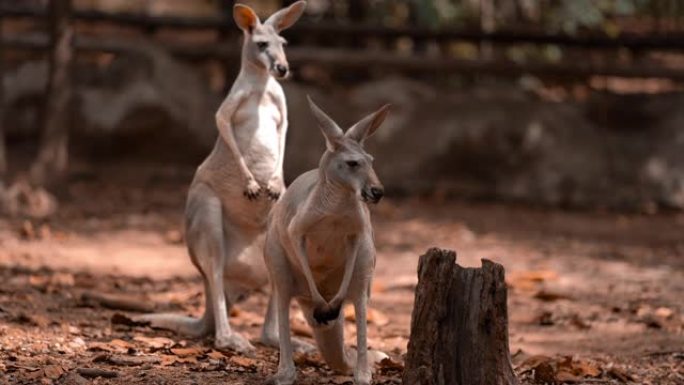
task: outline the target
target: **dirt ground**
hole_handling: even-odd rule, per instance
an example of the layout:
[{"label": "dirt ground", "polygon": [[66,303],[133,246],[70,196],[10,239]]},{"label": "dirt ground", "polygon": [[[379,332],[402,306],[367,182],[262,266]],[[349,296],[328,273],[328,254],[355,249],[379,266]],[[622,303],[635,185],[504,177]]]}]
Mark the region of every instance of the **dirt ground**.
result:
[{"label": "dirt ground", "polygon": [[[401,362],[406,351],[418,257],[432,246],[457,250],[460,265],[479,266],[479,258],[488,258],[505,265],[509,290],[510,342],[514,365],[523,383],[684,384],[684,213],[630,214],[561,211],[485,203],[442,202],[435,198],[396,199],[388,198],[374,208],[378,255],[369,328],[369,344],[392,357],[377,369],[376,384],[400,384]],[[191,339],[143,326],[127,325],[129,311],[107,308],[92,295],[106,293],[136,299],[151,309],[200,315],[203,301],[200,278],[190,263],[182,241],[182,208],[192,169],[154,168],[128,173],[120,166],[73,173],[58,214],[48,221],[0,218],[0,384],[263,384],[277,367],[277,351],[259,345],[255,359],[212,350],[212,338]],[[231,324],[256,342],[267,297],[259,292],[232,311]],[[352,378],[331,373],[316,355],[297,357],[300,384],[345,384]],[[295,313],[296,334],[306,338],[308,332]],[[353,344],[354,322],[348,321],[346,337]]]}]

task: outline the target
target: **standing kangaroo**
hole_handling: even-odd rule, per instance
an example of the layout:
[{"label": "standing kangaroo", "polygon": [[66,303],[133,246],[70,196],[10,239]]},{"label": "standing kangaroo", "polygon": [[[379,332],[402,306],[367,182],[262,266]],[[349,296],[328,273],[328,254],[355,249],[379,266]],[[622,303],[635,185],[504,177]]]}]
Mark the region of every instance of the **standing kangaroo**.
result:
[{"label": "standing kangaroo", "polygon": [[[187,246],[192,261],[203,277],[206,304],[204,315],[199,319],[171,314],[151,314],[138,317],[140,321],[149,322],[151,326],[169,329],[188,335],[199,336],[215,332],[215,347],[250,353],[255,349],[247,339],[231,329],[228,319],[228,311],[232,303],[268,283],[268,274],[261,255],[267,218],[274,203],[285,190],[283,179],[283,158],[288,119],[284,92],[274,77],[283,78],[288,75],[288,65],[283,48],[285,41],[278,33],[294,24],[304,11],[307,2],[299,1],[273,14],[262,24],[252,9],[244,5],[235,5],[233,15],[236,23],[244,33],[240,72],[228,95],[216,113],[216,119],[219,135],[213,150],[197,170],[189,190],[185,214],[185,223]],[[277,329],[274,311],[269,310],[263,330]]]},{"label": "standing kangaroo", "polygon": [[[294,384],[296,377],[289,326],[289,313],[291,298],[297,299],[308,323],[312,326],[318,348],[323,358],[332,369],[342,372],[350,372],[353,367],[355,383],[365,385],[371,382],[366,336],[366,308],[375,261],[375,250],[370,213],[366,202],[376,203],[383,197],[383,188],[372,167],[373,157],[363,150],[364,140],[373,134],[387,116],[387,105],[353,125],[346,133],[309,99],[311,109],[325,138],[327,149],[320,161],[318,169],[308,171],[297,178],[273,209],[266,236],[264,255],[274,289],[273,293],[277,307],[280,353],[278,372],[270,381],[278,385]],[[353,303],[356,317],[357,337],[356,362],[353,362],[354,351],[345,351],[343,338],[344,322],[340,309],[347,299]]]}]

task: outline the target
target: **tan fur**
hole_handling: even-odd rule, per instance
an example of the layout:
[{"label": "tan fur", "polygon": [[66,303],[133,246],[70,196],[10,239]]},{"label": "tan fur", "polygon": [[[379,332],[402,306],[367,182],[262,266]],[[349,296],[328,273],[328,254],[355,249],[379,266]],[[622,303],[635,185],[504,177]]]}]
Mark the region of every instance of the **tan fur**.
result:
[{"label": "tan fur", "polygon": [[[365,385],[371,382],[366,339],[366,306],[375,260],[375,250],[368,201],[376,203],[382,197],[383,189],[372,167],[372,157],[363,150],[363,141],[375,131],[387,115],[387,105],[349,129],[346,134],[310,100],[312,110],[326,139],[327,151],[323,154],[318,168],[303,174],[295,180],[273,210],[267,233],[264,254],[273,285],[278,311],[280,346],[280,359],[278,372],[271,382],[280,385],[293,384],[296,378],[289,327],[289,310],[291,298],[297,299],[309,324],[313,327],[318,348],[328,365],[339,372],[349,372],[353,368],[355,383]],[[343,316],[340,311],[345,300],[354,303],[357,328],[357,354],[354,362],[353,354],[343,348]]]},{"label": "tan fur", "polygon": [[[234,19],[244,33],[241,70],[230,92],[216,113],[216,119],[219,135],[213,150],[198,168],[188,194],[185,217],[187,247],[193,263],[201,273],[204,281],[206,303],[204,315],[200,320],[171,314],[154,314],[142,316],[138,320],[150,322],[153,326],[171,329],[181,333],[199,336],[213,331],[215,335],[215,346],[247,353],[255,350],[248,340],[231,329],[227,318],[230,305],[268,284],[268,275],[261,256],[267,218],[274,203],[284,191],[282,166],[287,125],[287,114],[285,94],[274,76],[283,77],[287,75],[287,62],[283,49],[284,40],[277,33],[293,24],[303,12],[306,2],[300,1],[272,15],[263,25],[249,7],[242,5],[234,6]],[[270,308],[264,326],[264,335],[272,341],[276,326],[275,313]]]}]

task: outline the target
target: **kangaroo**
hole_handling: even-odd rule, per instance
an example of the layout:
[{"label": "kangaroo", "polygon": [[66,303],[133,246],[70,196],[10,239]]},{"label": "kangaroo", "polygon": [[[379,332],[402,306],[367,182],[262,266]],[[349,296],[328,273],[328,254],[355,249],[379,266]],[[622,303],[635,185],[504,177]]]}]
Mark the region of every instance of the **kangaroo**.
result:
[{"label": "kangaroo", "polygon": [[[286,42],[278,33],[294,24],[302,14],[306,6],[306,1],[299,1],[273,14],[262,24],[252,8],[239,4],[234,6],[233,14],[236,24],[243,32],[241,69],[229,93],[216,113],[216,120],[219,136],[211,153],[198,168],[188,192],[185,214],[186,241],[191,260],[203,277],[205,298],[204,315],[199,319],[172,314],[148,314],[137,318],[154,326],[193,336],[201,336],[215,332],[215,347],[231,349],[243,353],[252,353],[255,349],[245,337],[231,329],[228,319],[228,311],[232,304],[242,299],[251,292],[268,285],[268,274],[261,255],[267,218],[272,207],[285,189],[283,178],[283,157],[288,122],[285,96],[281,86],[275,79],[287,77],[289,70],[283,47]],[[264,325],[265,335],[272,336],[276,321],[274,311],[268,311]]]},{"label": "kangaroo", "polygon": [[[289,313],[291,298],[296,298],[314,332],[314,336],[321,355],[332,369],[346,374],[353,368],[355,384],[367,385],[371,382],[366,336],[366,310],[375,263],[375,247],[368,203],[378,203],[383,196],[384,190],[372,166],[373,157],[364,151],[363,142],[374,133],[387,116],[389,109],[387,105],[361,120],[344,133],[339,126],[309,99],[310,107],[325,138],[326,149],[317,168],[301,175],[295,180],[272,210],[265,241],[264,256],[274,288],[273,295],[277,304],[280,355],[277,373],[269,382],[279,385],[293,384],[296,377],[289,326]],[[343,335],[344,320],[340,308],[346,300],[353,303],[356,317],[357,337],[356,363],[353,351],[345,351]]]}]

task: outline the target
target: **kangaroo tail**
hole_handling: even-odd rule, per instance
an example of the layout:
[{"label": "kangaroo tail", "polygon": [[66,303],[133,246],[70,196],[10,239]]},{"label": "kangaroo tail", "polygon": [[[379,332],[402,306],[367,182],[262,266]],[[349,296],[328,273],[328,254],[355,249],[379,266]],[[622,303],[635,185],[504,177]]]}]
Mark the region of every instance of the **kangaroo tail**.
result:
[{"label": "kangaroo tail", "polygon": [[201,337],[211,332],[211,320],[209,320],[206,312],[200,319],[171,313],[161,313],[147,314],[134,317],[134,321],[149,323],[150,327],[170,330],[180,334],[195,337]]}]

